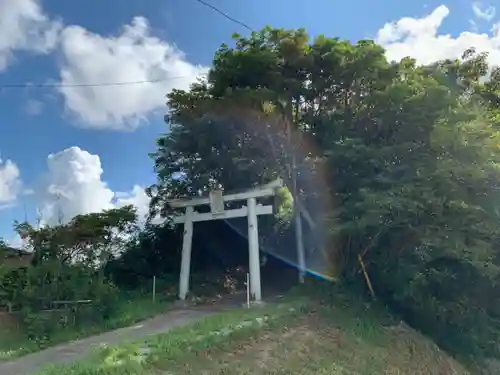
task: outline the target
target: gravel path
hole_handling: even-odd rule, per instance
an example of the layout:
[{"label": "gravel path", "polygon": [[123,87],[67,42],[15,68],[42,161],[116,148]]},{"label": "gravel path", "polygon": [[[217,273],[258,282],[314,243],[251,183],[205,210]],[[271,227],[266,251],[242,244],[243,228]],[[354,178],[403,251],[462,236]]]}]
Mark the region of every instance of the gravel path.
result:
[{"label": "gravel path", "polygon": [[60,345],[7,362],[0,363],[0,375],[30,375],[39,370],[46,365],[51,364],[65,364],[70,363],[87,355],[92,348],[103,344],[114,345],[118,344],[124,341],[140,339],[152,335],[166,332],[176,327],[192,324],[220,310],[220,308],[184,308],[175,309],[169,312],[146,321],[137,324],[133,326],[112,331],[65,344]]}]

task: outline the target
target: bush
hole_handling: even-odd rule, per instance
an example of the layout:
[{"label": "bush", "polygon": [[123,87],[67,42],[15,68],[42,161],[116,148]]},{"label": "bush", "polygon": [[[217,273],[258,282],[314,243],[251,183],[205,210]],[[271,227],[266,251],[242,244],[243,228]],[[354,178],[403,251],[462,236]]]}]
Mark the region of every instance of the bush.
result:
[{"label": "bush", "polygon": [[[334,160],[348,162],[362,169],[358,162],[370,159],[371,169],[353,184],[353,178],[342,193],[345,199],[339,212],[340,224],[333,229],[344,245],[342,253],[346,266],[344,278],[353,278],[364,283],[363,274],[359,272],[358,255],[362,255],[377,295],[415,327],[428,334],[444,348],[458,354],[492,357],[500,357],[500,349],[497,343],[500,338],[500,308],[497,302],[500,295],[500,261],[498,245],[500,241],[500,217],[494,206],[495,202],[500,202],[498,184],[500,180],[498,136],[479,113],[475,118],[471,112],[457,120],[436,120],[428,132],[428,142],[412,148],[413,155],[408,155],[396,145],[360,146],[365,140],[340,145]],[[404,164],[385,165],[386,160],[395,156],[400,160],[412,159]]]}]

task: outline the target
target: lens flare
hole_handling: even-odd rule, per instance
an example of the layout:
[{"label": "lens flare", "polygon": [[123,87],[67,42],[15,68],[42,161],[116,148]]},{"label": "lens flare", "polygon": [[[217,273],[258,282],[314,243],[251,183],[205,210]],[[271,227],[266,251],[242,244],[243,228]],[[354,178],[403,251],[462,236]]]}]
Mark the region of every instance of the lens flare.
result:
[{"label": "lens flare", "polygon": [[[238,106],[226,105],[215,115],[208,115],[213,120],[224,123],[224,128],[237,134],[249,134],[252,150],[259,153],[259,159],[265,158],[269,169],[283,179],[286,187],[291,192],[296,191],[295,195],[301,197],[292,206],[297,207],[302,219],[305,266],[304,272],[315,277],[328,280],[339,279],[341,252],[335,245],[335,239],[328,229],[335,225],[336,220],[331,218],[335,208],[332,203],[333,189],[329,187],[334,179],[328,172],[328,161],[319,150],[312,137],[313,129],[297,129],[297,125],[288,120],[284,116],[275,114],[269,108],[265,111]],[[259,218],[260,247],[262,251],[300,270],[298,259],[293,216],[295,212],[287,219],[281,221],[286,230],[279,230],[264,218]],[[227,224],[242,236],[247,238],[245,221],[227,220]]]}]

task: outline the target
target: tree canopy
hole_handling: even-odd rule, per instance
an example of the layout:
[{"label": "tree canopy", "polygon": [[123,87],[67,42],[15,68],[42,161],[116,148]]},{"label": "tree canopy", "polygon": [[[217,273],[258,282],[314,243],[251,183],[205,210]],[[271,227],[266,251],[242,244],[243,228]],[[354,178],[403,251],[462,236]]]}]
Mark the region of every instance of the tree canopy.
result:
[{"label": "tree canopy", "polygon": [[154,159],[159,182],[150,188],[151,212],[167,215],[165,199],[181,195],[196,195],[220,184],[229,191],[282,177],[292,192],[291,166],[295,167],[298,187],[296,193],[329,234],[321,237],[343,280],[363,281],[358,259],[363,258],[377,294],[416,325],[452,348],[466,334],[469,351],[481,348],[490,354],[498,350],[493,343],[498,336],[500,312],[497,303],[500,262],[498,248],[500,232],[498,204],[500,173],[500,134],[497,127],[500,80],[499,68],[488,66],[487,56],[472,49],[465,51],[462,59],[441,61],[423,67],[409,57],[395,63],[387,60],[384,49],[372,41],[363,40],[356,43],[323,36],[310,40],[305,30],[281,30],[268,27],[247,37],[235,35],[233,45],[222,45],[216,53],[208,78],[195,84],[187,91],[175,90],[168,95],[168,132],[159,138]]}]

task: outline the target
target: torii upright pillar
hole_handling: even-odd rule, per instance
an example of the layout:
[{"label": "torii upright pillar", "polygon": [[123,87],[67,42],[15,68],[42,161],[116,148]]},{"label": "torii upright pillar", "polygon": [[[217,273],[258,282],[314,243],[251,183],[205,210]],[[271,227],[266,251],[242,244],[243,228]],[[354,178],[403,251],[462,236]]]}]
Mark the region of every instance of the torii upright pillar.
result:
[{"label": "torii upright pillar", "polygon": [[250,289],[251,296],[253,301],[257,302],[261,302],[261,286],[260,263],[259,243],[258,232],[258,224],[256,210],[256,198],[252,197],[247,199],[248,217],[248,232],[249,254]]},{"label": "torii upright pillar", "polygon": [[181,265],[179,285],[179,296],[181,300],[185,300],[189,289],[189,282],[191,259],[192,240],[193,232],[193,220],[194,206],[187,206],[185,214],[184,225],[183,241],[182,246]]}]

